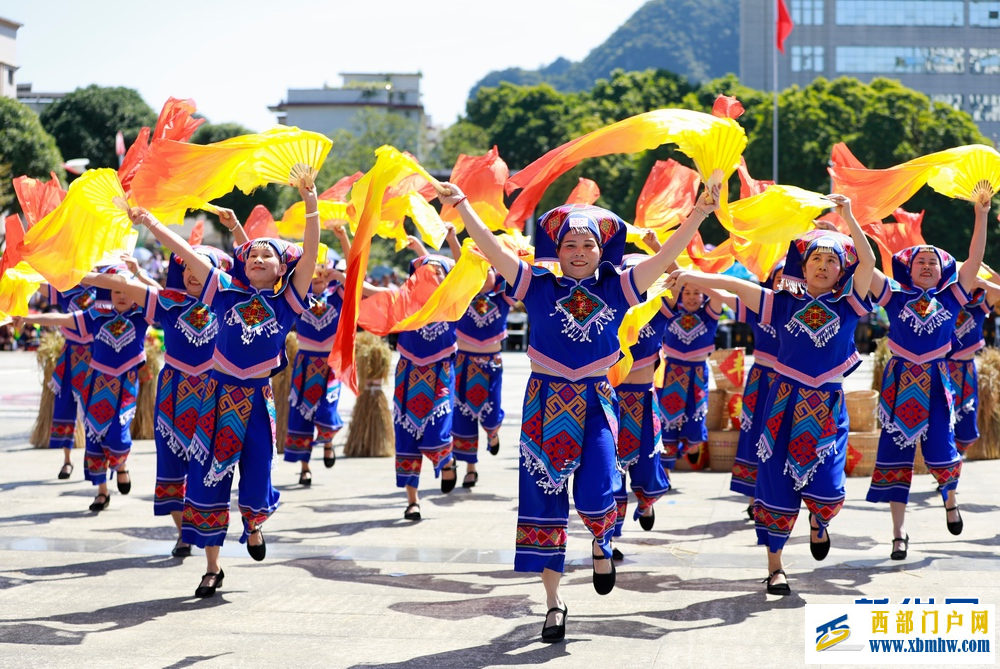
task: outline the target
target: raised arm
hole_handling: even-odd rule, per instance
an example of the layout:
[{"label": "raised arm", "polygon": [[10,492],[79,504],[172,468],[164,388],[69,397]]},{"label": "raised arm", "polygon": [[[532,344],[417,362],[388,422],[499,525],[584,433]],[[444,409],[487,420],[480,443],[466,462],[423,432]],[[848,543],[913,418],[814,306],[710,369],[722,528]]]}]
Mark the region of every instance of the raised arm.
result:
[{"label": "raised arm", "polygon": [[142,224],[164,246],[181,257],[187,267],[203,285],[207,282],[212,266],[208,259],[194,251],[187,241],[159,222],[153,215],[143,208],[139,207],[129,209],[129,216],[133,223]]},{"label": "raised arm", "polygon": [[746,308],[756,313],[758,312],[763,289],[756,284],[733,277],[687,270],[676,270],[670,274],[666,285],[678,296],[686,284],[692,284],[704,290],[727,291],[740,299]]},{"label": "raised arm", "polygon": [[342,251],[342,255],[345,259],[349,256],[351,249],[351,242],[348,234],[346,225],[341,225],[333,227],[333,232],[340,243]]},{"label": "raised arm", "polygon": [[978,272],[984,256],[987,228],[987,218],[990,208],[990,200],[975,203],[975,223],[967,261],[962,266],[959,271],[959,281],[965,291],[971,293],[975,286]]},{"label": "raised arm", "polygon": [[452,194],[447,196],[439,196],[442,203],[452,205],[461,216],[467,231],[483,254],[506,281],[512,284],[516,281],[520,266],[520,260],[512,253],[503,247],[492,233],[480,219],[464,194],[455,184],[445,183],[444,186],[450,189]]},{"label": "raised arm", "polygon": [[731,293],[708,288],[704,288],[703,291],[710,299],[710,307],[717,313],[721,313],[723,305],[724,306],[735,312],[737,297]]},{"label": "raised arm", "polygon": [[[867,238],[853,214],[850,197],[840,194],[829,194],[828,199],[836,205],[837,212],[845,221],[849,227],[858,257],[858,264],[853,276],[854,290],[859,296],[866,297],[873,288],[873,279],[875,271],[875,255],[869,243]],[[877,291],[881,292],[882,285],[880,280]]]},{"label": "raised arm", "polygon": [[33,325],[67,327],[75,327],[75,317],[73,313],[49,313],[47,314],[38,314],[21,317],[14,317],[13,322],[16,328],[20,329],[22,323]]},{"label": "raised arm", "polygon": [[700,196],[694,208],[687,218],[654,255],[636,265],[633,270],[633,281],[640,292],[646,292],[660,276],[664,274],[693,238],[700,225],[707,217],[718,209],[719,194],[721,193],[721,183],[712,183]]},{"label": "raised arm", "polygon": [[217,213],[221,222],[233,236],[234,247],[238,247],[250,240],[248,236],[235,214],[231,209],[221,208],[217,208]]},{"label": "raised arm", "polygon": [[320,225],[316,189],[314,185],[306,186],[303,182],[299,187],[299,191],[305,205],[306,212],[305,217],[306,222],[303,243],[303,253],[292,281],[293,287],[301,298],[305,299],[310,287],[315,270],[319,245]]},{"label": "raised arm", "polygon": [[[121,259],[128,269],[135,277],[137,281],[145,285],[159,290],[162,286],[149,276],[139,265],[135,258],[128,254],[122,254]],[[85,277],[84,283],[87,283]],[[92,283],[90,285],[97,285]]]},{"label": "raised arm", "polygon": [[420,258],[429,254],[427,249],[423,244],[420,239],[412,235],[408,235],[407,239],[408,239],[407,247],[415,253]]},{"label": "raised arm", "polygon": [[977,277],[977,282],[974,288],[980,288],[984,290],[986,294],[986,302],[988,307],[992,310],[992,308],[1000,299],[1000,285]]},{"label": "raised arm", "polygon": [[458,239],[456,230],[454,225],[450,223],[446,223],[447,234],[446,239],[448,245],[454,259],[457,262],[461,256],[462,252],[462,246]]},{"label": "raised arm", "polygon": [[135,304],[144,305],[149,287],[150,286],[138,280],[131,280],[120,274],[107,274],[91,272],[83,276],[82,284],[112,290],[123,291]]}]

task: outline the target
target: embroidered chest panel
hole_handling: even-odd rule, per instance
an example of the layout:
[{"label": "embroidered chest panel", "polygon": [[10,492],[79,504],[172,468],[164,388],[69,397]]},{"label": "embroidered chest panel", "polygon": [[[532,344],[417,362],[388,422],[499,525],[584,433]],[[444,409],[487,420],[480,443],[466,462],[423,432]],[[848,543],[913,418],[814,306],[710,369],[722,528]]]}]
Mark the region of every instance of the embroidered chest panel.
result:
[{"label": "embroidered chest panel", "polygon": [[945,308],[943,304],[934,297],[921,293],[918,297],[905,303],[899,318],[904,322],[908,322],[917,334],[931,333],[941,325],[952,318],[952,314]]},{"label": "embroidered chest panel", "polygon": [[472,302],[467,310],[466,315],[472,319],[477,328],[482,328],[487,326],[494,322],[500,315],[500,310],[494,302],[490,298],[485,295],[478,295]]},{"label": "embroidered chest panel", "polygon": [[129,320],[118,314],[111,320],[101,326],[95,338],[114,349],[116,354],[135,340],[136,332],[134,324]]},{"label": "embroidered chest panel", "polygon": [[432,323],[417,330],[421,337],[427,341],[432,341],[445,334],[449,331],[450,324],[446,322],[435,322],[437,323]]},{"label": "embroidered chest panel", "polygon": [[328,303],[325,301],[314,301],[311,307],[300,315],[301,319],[317,331],[322,331],[331,325],[339,317],[339,310],[334,306]]},{"label": "embroidered chest panel", "polygon": [[599,297],[591,293],[581,286],[575,286],[567,296],[556,301],[556,311],[551,315],[563,315],[563,328],[562,333],[568,336],[572,341],[590,342],[590,327],[596,327],[599,334],[604,326],[613,321],[616,311],[610,307]]},{"label": "embroidered chest panel", "polygon": [[177,322],[177,326],[192,344],[199,346],[212,342],[218,331],[218,323],[217,318],[213,311],[204,303],[196,302],[183,312]]},{"label": "embroidered chest panel", "polygon": [[648,339],[655,336],[656,332],[654,328],[649,323],[645,323],[642,327],[639,332],[638,339]]},{"label": "embroidered chest panel", "polygon": [[975,326],[975,319],[967,309],[963,308],[959,312],[956,323],[955,335],[957,339],[962,339],[968,335],[973,329]]},{"label": "embroidered chest panel", "polygon": [[249,300],[236,304],[227,314],[226,323],[232,326],[240,326],[242,330],[241,340],[248,345],[259,335],[270,337],[280,331],[274,310],[258,295],[253,295]]},{"label": "embroidered chest panel", "polygon": [[93,305],[95,301],[93,294],[88,291],[80,294],[71,299],[70,303],[74,306],[72,310],[85,311]]},{"label": "embroidered chest panel", "polygon": [[812,300],[805,307],[794,313],[786,328],[790,332],[797,335],[799,332],[803,332],[809,336],[816,346],[823,346],[840,330],[840,316],[819,300]]},{"label": "embroidered chest panel", "polygon": [[708,331],[708,327],[697,313],[682,311],[680,315],[671,320],[669,331],[686,345],[690,344],[696,339],[704,334]]}]

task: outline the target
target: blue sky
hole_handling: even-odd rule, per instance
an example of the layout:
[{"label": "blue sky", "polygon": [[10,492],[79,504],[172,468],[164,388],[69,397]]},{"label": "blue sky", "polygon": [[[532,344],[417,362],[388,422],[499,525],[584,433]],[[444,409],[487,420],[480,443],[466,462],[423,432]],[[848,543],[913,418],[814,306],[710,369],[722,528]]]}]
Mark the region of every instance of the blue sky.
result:
[{"label": "blue sky", "polygon": [[0,0],[0,16],[25,24],[18,34],[18,83],[32,83],[35,91],[68,91],[93,83],[106,86],[120,85],[136,88],[156,111],[169,96],[194,98],[201,112],[213,122],[236,121],[260,132],[275,123],[267,107],[284,99],[287,89],[340,85],[339,72],[422,71],[424,103],[435,124],[448,125],[463,111],[468,91],[475,82],[491,70],[515,66],[535,68],[562,56],[578,61],[622,24],[646,0],[440,0],[422,3],[402,0],[215,0],[160,2],[145,0]]}]

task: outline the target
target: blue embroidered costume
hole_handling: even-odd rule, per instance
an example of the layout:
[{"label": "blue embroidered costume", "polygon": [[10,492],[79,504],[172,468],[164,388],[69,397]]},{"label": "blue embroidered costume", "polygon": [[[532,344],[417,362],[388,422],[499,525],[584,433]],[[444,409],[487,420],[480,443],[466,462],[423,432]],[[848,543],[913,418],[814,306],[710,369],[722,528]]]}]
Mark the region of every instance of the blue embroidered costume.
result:
[{"label": "blue embroidered costume", "polygon": [[[156,430],[155,436],[157,463],[154,502],[154,516],[183,511],[188,467],[188,447],[193,436],[208,383],[218,326],[217,316],[206,304],[186,293],[183,279],[184,263],[176,253],[171,259],[167,274],[166,289],[159,291],[151,318],[163,327],[165,350],[164,364],[158,379],[155,422]],[[196,245],[195,250],[206,257],[215,267],[226,271],[232,267],[232,258],[211,247]]]},{"label": "blue embroidered costume", "polygon": [[[474,463],[478,461],[479,424],[481,423],[489,438],[493,438],[499,430],[504,417],[501,401],[503,367],[500,353],[476,353],[459,349],[455,359],[456,379],[455,413],[452,427],[453,451],[457,460]],[[477,295],[472,301],[464,316],[456,323],[458,340],[482,348],[499,343],[506,338],[506,320],[513,302],[505,295],[502,284],[489,293]]]},{"label": "blue embroidered costume", "polygon": [[[434,465],[435,477],[453,460],[451,436],[455,385],[454,361],[457,348],[455,323],[435,322],[414,331],[401,332],[397,341],[398,361],[395,374],[394,407],[396,467],[397,487],[418,487],[423,455]],[[411,263],[411,276],[419,266],[429,263],[437,264],[447,272],[453,267],[453,261],[441,256],[429,255],[416,258]]]},{"label": "blue embroidered costume", "polygon": [[964,456],[972,443],[978,440],[980,436],[977,423],[978,413],[978,377],[974,354],[984,346],[983,326],[986,317],[991,311],[985,291],[978,289],[973,294],[971,301],[960,310],[952,340],[952,347],[948,360],[948,367],[956,395],[956,406],[957,420],[954,428],[956,445],[960,455]]},{"label": "blue embroidered costume", "polygon": [[661,412],[663,420],[663,442],[665,453],[661,460],[665,468],[673,469],[677,457],[695,449],[707,439],[706,418],[708,406],[708,367],[705,359],[714,349],[719,316],[711,307],[709,298],[705,297],[700,307],[694,312],[687,311],[679,297],[673,308],[664,301],[660,312],[669,320],[663,341],[665,371],[663,386],[659,394]]},{"label": "blue embroidered costume", "polygon": [[[730,485],[730,491],[753,497],[759,464],[757,454],[757,447],[763,425],[763,413],[756,411],[757,405],[766,400],[772,384],[777,376],[773,369],[778,353],[778,341],[777,333],[772,325],[761,325],[758,314],[749,309],[737,299],[736,319],[751,326],[754,334],[754,362],[748,374],[744,391],[740,423],[741,430]],[[774,276],[784,265],[783,260],[772,272],[768,280],[760,284],[763,288],[774,290]]]},{"label": "blue embroidered costume", "polygon": [[[274,406],[269,377],[260,374],[274,374],[287,363],[284,357],[285,337],[298,315],[308,307],[291,285],[293,271],[303,251],[298,247],[276,239],[260,238],[235,248],[233,275],[212,268],[200,299],[217,314],[219,327],[213,359],[215,367],[210,373],[195,432],[189,449],[190,463],[183,515],[182,541],[199,547],[223,545],[229,522],[229,501],[234,471],[239,464],[240,473],[238,506],[244,522],[240,543],[246,542],[250,532],[265,521],[278,506],[279,493],[272,488],[270,472],[275,447],[274,424]],[[288,269],[277,290],[253,288],[246,278],[245,265],[252,246],[268,243]]]},{"label": "blue embroidered costume", "polygon": [[[106,483],[108,469],[123,470],[132,444],[130,425],[135,414],[138,391],[138,368],[145,364],[146,356],[144,345],[145,335],[155,310],[156,290],[149,290],[144,304],[134,306],[123,314],[110,308],[102,298],[110,299],[110,291],[98,290],[98,305],[74,314],[76,332],[82,336],[93,335],[92,354],[89,373],[83,387],[82,404],[86,407],[84,421],[86,430],[85,477],[95,485]],[[111,267],[107,272],[116,273],[121,271]]]},{"label": "blue embroidered costume", "polygon": [[[65,340],[48,386],[54,394],[54,402],[49,444],[50,448],[73,448],[74,436],[79,404],[82,412],[81,397],[90,367],[92,335],[80,335],[74,328],[60,327]],[[94,305],[96,293],[95,289],[80,286],[61,293],[48,285],[48,301],[57,306],[65,313],[84,312]]]},{"label": "blue embroidered costume", "polygon": [[776,376],[761,409],[763,424],[758,444],[759,467],[755,490],[755,522],[758,542],[774,553],[782,549],[795,524],[802,501],[817,520],[821,539],[827,526],[843,506],[846,450],[849,425],[841,381],[862,363],[853,338],[859,318],[871,310],[870,302],[853,289],[853,274],[858,261],[851,238],[838,233],[816,229],[791,243],[784,275],[786,285],[803,284],[802,265],[813,251],[837,253],[845,272],[836,291],[818,296],[763,289],[758,312],[759,324],[775,329],[780,344],[774,366]]},{"label": "blue embroidered costume", "polygon": [[[957,485],[961,470],[961,459],[955,445],[956,396],[946,358],[952,347],[952,337],[959,314],[970,298],[957,280],[956,262],[948,253],[934,247],[914,246],[894,254],[892,262],[894,280],[887,279],[876,301],[885,308],[890,322],[889,347],[893,355],[884,369],[878,415],[883,428],[867,500],[872,502],[893,501],[907,503],[912,477],[916,443],[920,442],[926,464],[940,485],[943,497]],[[937,286],[926,290],[913,287],[910,272],[914,257],[921,251],[931,251],[939,256],[942,277]]]},{"label": "blue embroidered costume", "polygon": [[610,543],[618,512],[613,493],[621,487],[621,472],[624,468],[617,458],[618,426],[618,400],[606,377],[588,376],[614,364],[620,355],[617,332],[628,308],[642,301],[629,270],[619,271],[625,236],[625,224],[611,212],[592,206],[566,205],[548,212],[537,223],[536,260],[554,259],[557,243],[571,230],[585,229],[595,235],[602,249],[602,262],[593,276],[578,280],[555,276],[552,272],[521,262],[516,280],[507,287],[507,295],[524,303],[530,322],[528,358],[552,374],[531,373],[526,390],[520,439],[521,457],[515,571],[564,571],[569,506],[568,481],[573,474],[573,495],[577,511],[607,559],[611,557]]},{"label": "blue embroidered costume", "polygon": [[284,450],[284,462],[309,462],[313,445],[331,442],[343,423],[337,411],[341,385],[327,362],[338,325],[344,297],[343,286],[333,281],[321,295],[313,295],[308,309],[299,315],[296,327],[299,343],[299,349],[294,359],[289,404],[288,433]]}]

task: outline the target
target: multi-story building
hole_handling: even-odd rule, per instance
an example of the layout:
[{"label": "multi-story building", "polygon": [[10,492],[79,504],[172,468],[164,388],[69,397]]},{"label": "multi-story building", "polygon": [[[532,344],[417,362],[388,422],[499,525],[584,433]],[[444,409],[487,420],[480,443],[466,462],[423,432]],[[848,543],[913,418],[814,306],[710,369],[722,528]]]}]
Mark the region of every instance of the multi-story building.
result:
[{"label": "multi-story building", "polygon": [[[876,77],[894,78],[934,99],[970,113],[982,132],[996,143],[1000,142],[1000,0],[785,0],[796,26],[784,44],[785,54],[778,57],[777,87],[804,86],[820,75],[830,79],[845,75],[868,81]],[[740,80],[748,86],[770,90],[774,84],[772,56],[775,42],[775,0],[741,0]]]},{"label": "multi-story building", "polygon": [[16,54],[16,43],[17,31],[23,25],[14,21],[0,17],[0,96],[16,98],[15,72],[18,68]]},{"label": "multi-story building", "polygon": [[63,92],[44,92],[32,91],[32,83],[23,83],[16,86],[16,94],[18,101],[27,106],[34,111],[39,114],[47,107],[60,99],[67,94]]},{"label": "multi-story building", "polygon": [[340,73],[344,84],[340,87],[325,87],[318,89],[288,89],[287,99],[268,108],[277,114],[277,121],[282,124],[331,135],[341,129],[351,130],[355,115],[362,109],[373,109],[397,115],[413,120],[418,128],[423,129],[428,121],[425,114],[419,85],[422,73]]}]

